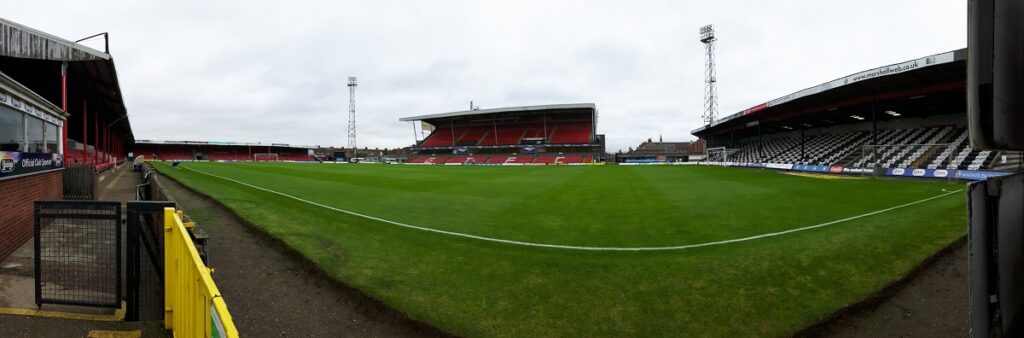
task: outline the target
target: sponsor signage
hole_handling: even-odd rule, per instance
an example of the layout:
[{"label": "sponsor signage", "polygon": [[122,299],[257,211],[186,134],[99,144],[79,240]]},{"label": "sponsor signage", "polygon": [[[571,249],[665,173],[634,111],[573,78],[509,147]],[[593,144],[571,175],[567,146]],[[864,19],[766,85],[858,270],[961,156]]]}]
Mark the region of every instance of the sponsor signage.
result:
[{"label": "sponsor signage", "polygon": [[26,174],[54,169],[63,168],[63,160],[62,155],[58,154],[44,153],[30,153],[18,152],[0,151],[0,178]]},{"label": "sponsor signage", "polygon": [[778,169],[789,170],[793,169],[793,164],[789,164],[771,163],[766,163],[765,162],[764,167],[774,169]]},{"label": "sponsor signage", "polygon": [[844,167],[842,171],[844,173],[872,173],[873,171],[872,169],[868,168],[854,168]]},{"label": "sponsor signage", "polygon": [[[906,168],[890,168],[886,170],[886,176],[896,176],[930,178],[953,178],[967,180],[984,180],[989,178],[1009,175],[1011,173],[998,171],[972,170],[934,169]],[[726,162],[702,162],[703,165],[710,165],[734,167],[761,167],[773,169],[777,169],[826,173],[854,173],[861,174],[874,172],[873,168],[850,168],[837,165],[828,166],[822,165],[813,165],[766,163]]]},{"label": "sponsor signage", "polygon": [[951,178],[971,180],[982,180],[993,177],[1008,175],[1010,173],[994,171],[972,170],[935,169],[892,168],[887,170],[887,176],[894,176],[936,178]]},{"label": "sponsor signage", "polygon": [[819,172],[826,172],[830,171],[828,166],[820,165],[802,165],[798,164],[793,166],[793,169],[798,171]]},{"label": "sponsor signage", "polygon": [[768,103],[763,103],[761,104],[747,109],[742,112],[743,115],[750,115],[768,108]]},{"label": "sponsor signage", "polygon": [[989,171],[975,170],[955,170],[953,174],[955,178],[959,179],[972,180],[984,180],[993,177],[1005,176],[1011,174],[1006,172]]},{"label": "sponsor signage", "polygon": [[0,104],[7,106],[34,116],[52,124],[59,126],[63,126],[63,120],[48,113],[47,113],[42,109],[20,99],[9,93],[0,90]]}]

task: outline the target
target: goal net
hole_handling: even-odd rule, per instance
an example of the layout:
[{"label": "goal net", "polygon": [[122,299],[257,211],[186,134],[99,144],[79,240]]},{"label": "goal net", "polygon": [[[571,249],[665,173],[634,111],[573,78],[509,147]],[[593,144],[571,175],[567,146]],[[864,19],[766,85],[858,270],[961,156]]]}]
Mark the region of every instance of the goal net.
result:
[{"label": "goal net", "polygon": [[279,160],[278,154],[276,153],[254,153],[253,156],[253,160],[257,162],[275,162]]},{"label": "goal net", "polygon": [[946,177],[952,179],[952,175],[949,175],[949,169],[955,169],[966,160],[966,153],[957,144],[943,143],[922,143],[920,144],[896,144],[880,145],[868,144],[861,146],[860,152],[848,165],[855,168],[872,169],[871,174],[875,176],[884,176],[890,174],[896,176],[909,176]]},{"label": "goal net", "polygon": [[739,149],[731,149],[724,147],[713,147],[707,149],[707,154],[704,162],[727,162],[731,161],[730,156],[734,154]]}]

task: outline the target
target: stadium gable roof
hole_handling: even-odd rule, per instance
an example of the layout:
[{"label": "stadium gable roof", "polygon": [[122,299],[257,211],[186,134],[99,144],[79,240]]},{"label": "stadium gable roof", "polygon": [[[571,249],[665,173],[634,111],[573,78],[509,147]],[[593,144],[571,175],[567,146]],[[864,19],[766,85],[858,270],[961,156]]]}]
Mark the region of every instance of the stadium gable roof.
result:
[{"label": "stadium gable roof", "polygon": [[961,67],[966,59],[966,48],[953,51],[937,54],[859,72],[798,91],[769,101],[719,119],[712,124],[706,125],[692,131],[693,135],[702,136],[728,130],[769,117],[776,117],[781,114],[804,113],[811,113],[821,107],[843,103],[854,103],[865,97],[883,99],[894,94],[912,94],[924,91],[941,91],[957,86],[961,87],[965,86],[966,72],[965,67]]},{"label": "stadium gable roof", "polygon": [[[84,108],[74,106],[83,101],[88,101],[88,110],[99,114],[102,123],[110,126],[112,131],[130,143],[135,141],[122,95],[113,59],[109,52],[103,52],[38,30],[0,17],[0,69],[9,77],[45,98],[56,107],[62,104],[61,87],[53,85],[59,80],[62,64],[67,61],[69,113],[74,114]],[[72,118],[69,122],[78,123],[78,119]],[[73,128],[68,132],[76,132],[78,128]]]},{"label": "stadium gable roof", "polygon": [[412,117],[400,118],[399,121],[403,122],[407,122],[427,120],[468,116],[522,112],[535,112],[557,110],[568,110],[589,109],[596,112],[596,105],[593,103],[573,103],[571,104],[561,104],[543,105],[527,106],[509,107],[462,111],[416,116]]},{"label": "stadium gable roof", "polygon": [[85,46],[20,24],[1,18],[0,20],[0,55],[24,58],[57,61],[77,61],[110,60],[110,55]]}]

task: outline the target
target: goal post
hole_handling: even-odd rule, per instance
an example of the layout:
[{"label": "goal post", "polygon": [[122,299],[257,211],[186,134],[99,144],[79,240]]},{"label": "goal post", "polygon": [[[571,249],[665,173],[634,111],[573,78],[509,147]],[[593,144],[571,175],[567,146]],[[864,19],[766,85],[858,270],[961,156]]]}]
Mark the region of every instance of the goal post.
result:
[{"label": "goal post", "polygon": [[705,162],[726,162],[730,161],[730,156],[735,153],[739,149],[732,149],[725,147],[712,147],[706,149]]},{"label": "goal post", "polygon": [[850,166],[862,168],[872,168],[874,176],[885,176],[887,169],[909,168],[916,169],[948,169],[944,166],[940,165],[933,167],[928,166],[933,162],[941,163],[955,159],[957,155],[957,145],[952,143],[904,143],[900,144],[866,144],[861,146],[860,153],[850,164]]},{"label": "goal post", "polygon": [[275,162],[279,161],[279,157],[277,153],[254,153],[253,156],[253,161],[258,162]]}]

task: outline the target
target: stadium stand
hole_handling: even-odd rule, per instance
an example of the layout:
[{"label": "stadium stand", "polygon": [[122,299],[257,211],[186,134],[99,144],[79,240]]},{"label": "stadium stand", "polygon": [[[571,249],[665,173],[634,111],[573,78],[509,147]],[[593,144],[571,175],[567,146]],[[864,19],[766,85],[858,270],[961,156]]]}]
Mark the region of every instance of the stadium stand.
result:
[{"label": "stadium stand", "polygon": [[438,147],[449,146],[454,145],[454,132],[453,128],[441,128],[436,130],[426,139],[425,139],[421,145],[423,147]]},{"label": "stadium stand", "polygon": [[829,166],[845,168],[902,168],[975,170],[1020,168],[1021,156],[1004,152],[974,150],[969,146],[966,120],[965,69],[966,50],[957,50],[905,62],[903,67],[885,66],[834,80],[781,97],[731,115],[693,131],[694,135],[706,141],[709,151],[704,160],[731,163],[765,163],[791,165]]},{"label": "stadium stand", "polygon": [[[421,122],[434,127],[424,128],[433,132],[411,147],[407,163],[422,164],[566,164],[587,163],[598,160],[604,152],[604,136],[596,134],[596,105],[589,103],[515,107],[464,111],[420,116],[399,119],[404,122]],[[439,160],[441,155],[453,157]],[[434,156],[436,160],[430,160],[429,156]]]},{"label": "stadium stand", "polygon": [[504,156],[498,155],[500,156],[492,156],[487,159],[484,163],[487,164],[504,164],[508,161],[510,157],[508,156]]},{"label": "stadium stand", "polygon": [[563,122],[556,124],[550,143],[557,144],[570,144],[587,143],[592,132],[591,129],[591,124],[588,120],[581,122]]},{"label": "stadium stand", "polygon": [[853,167],[907,168],[952,169],[965,169],[976,170],[987,166],[994,160],[995,154],[990,151],[973,151],[966,144],[967,137],[966,128],[958,128],[951,126],[938,127],[885,130],[879,131],[879,142],[874,146],[865,147],[869,140],[870,134],[862,131],[837,134],[826,134],[803,138],[805,160],[801,160],[800,138],[787,137],[763,141],[755,141],[743,144],[728,160],[738,162],[820,165],[831,165],[835,164]]},{"label": "stadium stand", "polygon": [[162,141],[138,140],[134,148],[134,155],[140,155],[147,159],[152,159],[164,161],[189,161],[198,160],[221,161],[252,161],[254,153],[277,153],[277,161],[288,161],[309,162],[316,161],[315,157],[309,155],[310,147],[306,146],[292,146],[281,144],[269,146],[260,144],[194,141]]},{"label": "stadium stand", "polygon": [[509,157],[509,158],[506,162],[506,163],[515,164],[526,164],[533,163],[534,161],[534,156],[530,155],[517,155],[519,156],[515,156]]}]

